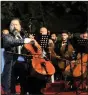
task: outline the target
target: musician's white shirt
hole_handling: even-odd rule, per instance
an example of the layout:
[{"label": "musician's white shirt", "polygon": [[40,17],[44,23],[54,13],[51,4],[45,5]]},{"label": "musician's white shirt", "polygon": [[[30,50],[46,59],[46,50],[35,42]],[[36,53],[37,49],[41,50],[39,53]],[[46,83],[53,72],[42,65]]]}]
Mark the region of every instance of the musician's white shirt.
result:
[{"label": "musician's white shirt", "polygon": [[[21,52],[23,45],[21,45],[17,47],[18,53],[19,54],[21,54]],[[18,56],[18,59],[16,60],[21,61],[25,61],[23,57],[22,56]],[[19,33],[20,38],[16,36],[14,37],[17,39],[22,39],[21,35]]]}]

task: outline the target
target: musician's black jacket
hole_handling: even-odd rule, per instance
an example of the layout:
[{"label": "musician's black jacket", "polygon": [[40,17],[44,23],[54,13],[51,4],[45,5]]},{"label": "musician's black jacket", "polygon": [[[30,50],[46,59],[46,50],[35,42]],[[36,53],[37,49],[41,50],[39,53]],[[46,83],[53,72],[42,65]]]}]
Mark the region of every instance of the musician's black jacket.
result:
[{"label": "musician's black jacket", "polygon": [[13,48],[19,46],[19,45],[23,45],[24,43],[24,39],[17,39],[13,36],[15,35],[9,34],[3,34],[3,38],[2,36],[3,42],[3,47],[7,50],[13,50]]},{"label": "musician's black jacket", "polygon": [[[2,81],[2,85],[5,86],[5,85],[9,88],[13,89],[13,85],[14,87],[13,83],[15,82],[11,83],[11,79],[13,82],[14,77],[13,79],[14,75],[12,73],[12,69],[13,71],[12,67],[13,68],[15,63],[16,63],[18,56],[18,55],[13,54],[15,53],[17,53],[17,46],[25,44],[24,43],[24,37],[23,39],[19,39],[17,40],[13,34],[3,34],[2,37],[2,44],[3,46],[1,47],[5,48],[4,57],[5,61],[4,72],[3,70]],[[12,54],[8,53],[7,51],[13,52],[12,53]]]},{"label": "musician's black jacket", "polygon": [[[15,57],[15,60],[17,59],[19,55],[15,55],[15,53],[18,53],[17,47],[21,45],[23,45],[24,45],[24,41],[25,35],[21,35],[21,37],[24,39],[16,39],[14,35],[12,34],[3,34],[2,37],[2,47],[5,48],[5,55],[11,58],[10,61],[12,58],[13,57]],[[26,53],[30,54],[29,53],[24,47],[25,46],[23,46],[21,51],[23,55],[24,54],[28,54]],[[14,54],[10,54],[6,52],[9,51],[13,53]],[[25,55],[24,58],[26,58]],[[13,58],[13,59],[14,59],[14,58]]]}]

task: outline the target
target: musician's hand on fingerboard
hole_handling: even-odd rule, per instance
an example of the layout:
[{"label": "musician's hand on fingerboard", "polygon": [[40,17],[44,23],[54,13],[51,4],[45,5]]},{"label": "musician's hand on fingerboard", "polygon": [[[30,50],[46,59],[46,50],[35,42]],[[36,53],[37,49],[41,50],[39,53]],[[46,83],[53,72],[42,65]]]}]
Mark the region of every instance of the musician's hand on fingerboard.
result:
[{"label": "musician's hand on fingerboard", "polygon": [[34,39],[35,35],[36,34],[31,34],[30,33],[29,38]]}]

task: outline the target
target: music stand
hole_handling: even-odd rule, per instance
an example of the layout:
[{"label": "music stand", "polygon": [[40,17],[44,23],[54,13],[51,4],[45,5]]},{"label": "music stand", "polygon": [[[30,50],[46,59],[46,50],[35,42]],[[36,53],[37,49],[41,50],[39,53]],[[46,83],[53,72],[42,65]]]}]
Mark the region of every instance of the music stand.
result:
[{"label": "music stand", "polygon": [[44,55],[44,51],[47,52],[48,50],[48,44],[50,36],[51,35],[44,35],[40,34],[38,37],[38,41],[42,49]]},{"label": "music stand", "polygon": [[[82,79],[78,86],[78,87],[77,92],[79,89],[79,88],[82,83],[82,91],[83,89],[83,67],[82,69],[83,65],[82,58],[82,54],[84,53],[88,54],[88,39],[83,39],[79,38],[81,39],[77,39],[76,43],[77,41],[76,45],[77,43],[76,49],[80,54],[81,52],[81,75],[82,73],[81,79]],[[88,63],[87,65],[87,72],[86,79],[87,82],[88,75]],[[88,83],[86,82],[86,86],[88,86]],[[87,62],[88,60],[88,55],[87,57]],[[77,95],[78,95],[78,92],[77,93]],[[88,87],[87,88],[88,90]]]},{"label": "music stand", "polygon": [[39,38],[39,43],[43,49],[47,48],[48,47],[49,35],[41,35],[40,33]]}]

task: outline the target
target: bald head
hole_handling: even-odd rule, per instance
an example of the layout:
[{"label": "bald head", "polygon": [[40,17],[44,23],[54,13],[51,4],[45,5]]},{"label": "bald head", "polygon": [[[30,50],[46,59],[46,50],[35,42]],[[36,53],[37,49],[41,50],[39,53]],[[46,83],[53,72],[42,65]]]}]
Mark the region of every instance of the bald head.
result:
[{"label": "bald head", "polygon": [[47,35],[47,31],[48,33],[47,28],[43,27],[41,28],[40,29],[40,33],[43,35]]}]

